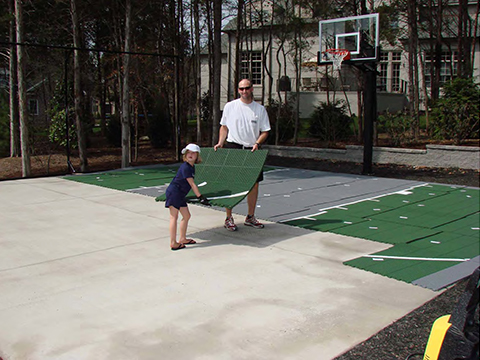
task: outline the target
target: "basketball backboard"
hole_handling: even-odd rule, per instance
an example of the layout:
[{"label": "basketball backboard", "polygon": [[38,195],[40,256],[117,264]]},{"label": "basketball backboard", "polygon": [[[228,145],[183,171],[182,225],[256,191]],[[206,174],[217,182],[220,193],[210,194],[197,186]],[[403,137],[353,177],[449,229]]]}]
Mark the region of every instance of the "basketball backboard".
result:
[{"label": "basketball backboard", "polygon": [[318,62],[319,65],[332,64],[332,59],[324,55],[327,50],[337,49],[345,49],[350,51],[350,59],[344,62],[366,62],[378,60],[379,34],[379,13],[370,14],[325,20],[319,22],[320,51]]}]

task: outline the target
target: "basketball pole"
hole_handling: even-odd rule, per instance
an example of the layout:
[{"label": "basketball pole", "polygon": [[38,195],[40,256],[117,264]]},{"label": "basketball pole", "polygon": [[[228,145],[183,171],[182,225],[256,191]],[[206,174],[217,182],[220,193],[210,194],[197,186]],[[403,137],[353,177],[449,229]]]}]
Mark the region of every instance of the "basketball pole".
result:
[{"label": "basketball pole", "polygon": [[365,75],[364,111],[364,132],[363,136],[364,140],[364,145],[363,168],[362,174],[367,175],[372,174],[373,143],[374,123],[376,120],[377,112],[376,79],[377,71],[375,67],[375,62],[371,62],[363,67]]}]

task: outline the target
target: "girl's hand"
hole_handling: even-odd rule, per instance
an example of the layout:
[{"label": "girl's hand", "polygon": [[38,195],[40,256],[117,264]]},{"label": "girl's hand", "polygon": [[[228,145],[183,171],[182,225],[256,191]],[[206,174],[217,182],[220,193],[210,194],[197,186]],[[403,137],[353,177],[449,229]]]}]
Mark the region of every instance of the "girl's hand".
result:
[{"label": "girl's hand", "polygon": [[198,201],[203,205],[207,206],[211,206],[210,202],[209,201],[204,195],[201,195],[196,198],[200,200]]}]

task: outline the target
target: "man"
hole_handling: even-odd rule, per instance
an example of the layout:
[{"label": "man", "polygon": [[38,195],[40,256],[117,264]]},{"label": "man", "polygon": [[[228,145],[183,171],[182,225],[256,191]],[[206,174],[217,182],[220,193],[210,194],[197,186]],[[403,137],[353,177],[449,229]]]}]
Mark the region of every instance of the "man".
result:
[{"label": "man", "polygon": [[[231,101],[225,105],[222,118],[220,122],[219,139],[218,143],[214,147],[215,152],[219,148],[228,148],[247,149],[253,152],[259,149],[261,144],[265,141],[271,128],[266,108],[253,100],[253,89],[251,81],[247,79],[244,79],[239,82],[238,89],[240,98]],[[262,228],[265,226],[255,218],[255,212],[259,189],[259,182],[263,180],[263,171],[254,186],[247,196],[248,212],[244,225],[251,226],[255,228]],[[226,208],[226,218],[224,227],[230,231],[235,231],[238,229],[234,222],[231,209]]]}]

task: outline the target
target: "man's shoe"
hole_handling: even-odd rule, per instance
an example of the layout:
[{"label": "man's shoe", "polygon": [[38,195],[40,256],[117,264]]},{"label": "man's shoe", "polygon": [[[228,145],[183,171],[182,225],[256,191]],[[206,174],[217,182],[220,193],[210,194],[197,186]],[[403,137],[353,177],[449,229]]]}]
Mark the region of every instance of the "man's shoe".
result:
[{"label": "man's shoe", "polygon": [[236,231],[238,229],[234,222],[234,221],[233,217],[230,217],[226,218],[224,226],[227,230],[232,231]]},{"label": "man's shoe", "polygon": [[258,229],[263,228],[264,228],[264,225],[257,220],[254,215],[247,215],[246,219],[245,220],[244,225],[253,227]]}]

